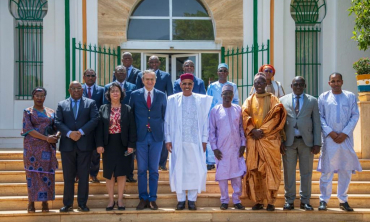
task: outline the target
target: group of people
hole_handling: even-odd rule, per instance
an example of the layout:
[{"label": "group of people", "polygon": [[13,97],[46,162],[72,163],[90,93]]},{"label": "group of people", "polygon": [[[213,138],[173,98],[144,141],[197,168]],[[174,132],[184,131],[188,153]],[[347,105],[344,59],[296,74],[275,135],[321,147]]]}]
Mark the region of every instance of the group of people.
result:
[{"label": "group of people", "polygon": [[[22,134],[24,138],[24,159],[29,199],[28,212],[35,212],[34,201],[42,201],[42,212],[49,211],[47,200],[55,200],[55,172],[58,167],[56,156],[56,144],[60,138],[59,150],[62,158],[64,186],[62,213],[73,210],[74,194],[74,183],[78,177],[77,203],[79,211],[88,211],[89,175],[92,182],[100,182],[97,178],[101,154],[103,161],[103,171],[109,199],[106,210],[125,210],[123,195],[126,182],[133,182],[134,156],[137,160],[137,176],[139,199],[137,210],[148,208],[156,210],[159,170],[167,170],[166,164],[169,152],[169,171],[171,191],[177,194],[177,210],[184,210],[188,199],[188,210],[196,210],[197,194],[206,190],[207,170],[211,170],[216,162],[215,180],[219,183],[221,194],[221,210],[228,209],[229,201],[228,183],[230,179],[233,190],[232,199],[235,209],[244,210],[240,197],[244,195],[255,202],[252,210],[264,210],[264,200],[268,204],[266,210],[273,211],[281,179],[281,158],[284,166],[285,210],[293,209],[296,196],[296,164],[299,157],[301,209],[314,210],[310,204],[313,163],[314,155],[319,153],[323,142],[322,150],[317,170],[321,172],[320,185],[321,194],[319,210],[326,210],[331,195],[333,174],[338,173],[338,196],[341,210],[354,211],[349,205],[347,192],[352,173],[362,170],[353,147],[353,131],[359,116],[355,95],[342,89],[343,79],[340,73],[330,74],[329,82],[332,90],[324,93],[317,99],[305,93],[306,84],[303,77],[298,76],[293,79],[291,86],[293,93],[285,95],[282,85],[273,79],[276,70],[270,65],[263,65],[255,76],[251,94],[240,108],[237,85],[228,80],[228,65],[224,63],[218,65],[218,81],[211,83],[206,91],[202,80],[194,76],[194,63],[188,59],[183,65],[184,72],[173,86],[169,74],[159,69],[160,62],[157,56],[150,56],[148,64],[151,69],[142,72],[132,66],[133,58],[128,51],[122,54],[122,65],[115,67],[115,80],[104,87],[96,85],[97,73],[90,68],[83,73],[84,85],[74,80],[69,87],[70,98],[59,102],[56,111],[43,106],[47,92],[43,87],[36,87],[32,93],[34,105],[24,110]],[[115,181],[118,187],[117,202],[114,198]]]}]

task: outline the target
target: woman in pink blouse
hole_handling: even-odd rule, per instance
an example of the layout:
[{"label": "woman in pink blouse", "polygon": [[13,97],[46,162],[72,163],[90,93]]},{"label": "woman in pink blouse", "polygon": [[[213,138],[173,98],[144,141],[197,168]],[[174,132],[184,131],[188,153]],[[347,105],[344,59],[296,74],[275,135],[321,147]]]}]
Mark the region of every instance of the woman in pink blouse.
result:
[{"label": "woman in pink blouse", "polygon": [[126,181],[126,177],[130,172],[131,157],[127,156],[133,153],[136,148],[136,142],[137,138],[136,133],[136,126],[133,112],[129,106],[121,103],[125,97],[125,93],[117,82],[113,82],[105,93],[105,97],[110,103],[101,106],[99,111],[100,119],[96,132],[96,136],[97,152],[102,154],[103,164],[103,177],[106,178],[106,185],[109,197],[109,202],[106,208],[107,211],[113,210],[116,203],[114,200],[114,190],[115,178],[117,178],[118,190],[117,210],[126,210],[122,199]]}]

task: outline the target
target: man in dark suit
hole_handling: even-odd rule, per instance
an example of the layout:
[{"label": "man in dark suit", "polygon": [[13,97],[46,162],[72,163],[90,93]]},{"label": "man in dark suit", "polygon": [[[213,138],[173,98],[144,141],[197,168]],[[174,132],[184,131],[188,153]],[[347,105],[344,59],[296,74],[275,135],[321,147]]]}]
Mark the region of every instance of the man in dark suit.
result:
[{"label": "man in dark suit", "polygon": [[[92,69],[88,69],[83,72],[83,77],[85,84],[82,84],[83,92],[83,96],[92,99],[96,102],[97,109],[99,110],[100,106],[103,104],[104,92],[104,88],[96,84],[96,74],[94,70]],[[94,149],[91,160],[90,171],[90,182],[94,183],[98,183],[100,182],[97,178],[100,166],[100,154],[96,153],[96,149]],[[77,177],[75,181],[78,181]],[[96,147],[95,144],[94,147]]]},{"label": "man in dark suit", "polygon": [[[144,83],[144,88],[132,92],[129,105],[134,111],[137,130],[137,152],[138,180],[138,186],[140,202],[136,209],[141,210],[148,207],[154,210],[158,209],[156,202],[157,197],[158,177],[159,179],[158,166],[164,138],[164,119],[167,102],[167,98],[165,94],[159,90],[154,88],[156,81],[156,75],[153,70],[147,70],[143,72],[142,82]],[[147,188],[147,172],[149,169],[149,194]]]},{"label": "man in dark suit", "polygon": [[281,147],[281,154],[283,154],[284,181],[285,193],[285,201],[284,210],[290,210],[294,209],[294,201],[296,197],[296,173],[297,157],[299,160],[299,166],[301,182],[300,191],[300,197],[301,201],[300,208],[309,211],[314,210],[310,204],[312,177],[313,163],[314,155],[320,152],[321,142],[321,125],[317,99],[310,95],[304,93],[304,89],[306,88],[305,79],[300,76],[296,76],[293,80],[291,86],[293,93],[288,94],[280,98],[280,101],[286,110],[287,114],[286,123],[284,128],[286,136],[286,141],[282,142]]},{"label": "man in dark suit", "polygon": [[[119,65],[115,67],[114,75],[116,79],[115,82],[118,82],[116,83],[120,84],[121,88],[125,91],[126,95],[125,99],[120,103],[124,104],[128,104],[130,99],[130,96],[133,91],[137,89],[137,87],[133,84],[127,81],[126,80],[127,74],[126,67],[122,65]],[[104,89],[104,93],[106,92],[111,84],[110,82],[109,84],[105,85]],[[104,104],[108,104],[109,102],[104,96],[103,98]]]},{"label": "man in dark suit", "polygon": [[69,92],[71,97],[58,103],[55,123],[57,128],[61,133],[61,137],[59,149],[61,154],[63,169],[64,186],[63,199],[63,207],[60,208],[60,212],[67,212],[72,210],[74,198],[74,181],[77,173],[79,177],[77,199],[79,211],[90,211],[86,204],[88,198],[89,184],[88,186],[89,173],[92,151],[97,147],[94,147],[94,136],[95,128],[99,121],[99,116],[95,101],[84,97],[82,97],[83,93],[82,86],[79,82],[73,81],[69,87]]},{"label": "man in dark suit", "polygon": [[[200,94],[206,94],[206,92],[204,82],[203,80],[194,76],[194,86],[192,92]],[[190,73],[194,75],[195,66],[193,61],[189,60],[186,60],[183,65],[183,69],[184,73]],[[174,93],[177,93],[182,92],[182,88],[181,90],[180,85],[181,82],[179,77],[174,83],[174,90],[173,88]]]},{"label": "man in dark suit", "polygon": [[[125,98],[121,102],[121,104],[128,104],[130,100],[131,93],[135,90],[137,89],[136,85],[127,81],[127,74],[126,67],[122,65],[120,65],[115,68],[114,75],[116,79],[115,82],[119,83],[122,88],[125,92],[126,94]],[[134,179],[133,175],[134,167],[134,160],[135,154],[131,154],[131,174],[126,177],[126,181],[129,182],[138,182]],[[104,90],[104,92],[107,92],[111,84],[110,82],[109,84],[105,85]],[[104,104],[108,104],[109,102],[104,96]],[[124,61],[124,59],[121,60]]]},{"label": "man in dark suit", "polygon": [[[136,85],[138,75],[139,76],[140,79],[142,75],[140,70],[132,66],[133,60],[132,54],[129,52],[124,52],[121,57],[122,65],[125,66],[127,72],[127,76],[126,81],[128,82]],[[117,80],[116,79],[115,75],[114,77],[113,75],[113,81]],[[141,79],[140,80],[141,82]]]}]

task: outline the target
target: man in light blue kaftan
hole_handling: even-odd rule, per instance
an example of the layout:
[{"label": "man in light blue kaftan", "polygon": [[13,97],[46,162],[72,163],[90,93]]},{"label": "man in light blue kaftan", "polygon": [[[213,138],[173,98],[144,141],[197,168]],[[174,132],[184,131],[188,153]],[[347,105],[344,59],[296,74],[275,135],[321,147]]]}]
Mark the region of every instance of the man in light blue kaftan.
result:
[{"label": "man in light blue kaftan", "polygon": [[[212,96],[213,100],[211,105],[211,109],[217,105],[222,103],[222,99],[221,95],[222,91],[222,88],[225,84],[233,86],[233,94],[234,94],[232,102],[234,104],[239,105],[239,101],[237,85],[233,82],[227,81],[227,77],[229,73],[228,70],[228,65],[225,63],[220,63],[218,66],[218,71],[217,73],[219,78],[218,81],[212,83],[208,86],[207,91],[207,95]],[[215,161],[215,157],[210,145],[211,144],[207,144],[206,157],[207,169],[210,170],[214,168]]]},{"label": "man in light blue kaftan", "polygon": [[343,82],[341,73],[332,73],[329,78],[329,84],[333,90],[322,93],[318,100],[322,130],[323,142],[322,152],[319,161],[317,170],[322,173],[320,180],[320,205],[319,210],[327,210],[327,203],[331,197],[332,189],[332,181],[334,173],[338,173],[338,181],[337,196],[339,200],[341,209],[347,211],[354,211],[349,205],[347,193],[351,178],[351,175],[358,171],[361,173],[362,169],[353,147],[353,131],[359,118],[359,113],[356,98],[352,92],[346,91],[341,89]]}]

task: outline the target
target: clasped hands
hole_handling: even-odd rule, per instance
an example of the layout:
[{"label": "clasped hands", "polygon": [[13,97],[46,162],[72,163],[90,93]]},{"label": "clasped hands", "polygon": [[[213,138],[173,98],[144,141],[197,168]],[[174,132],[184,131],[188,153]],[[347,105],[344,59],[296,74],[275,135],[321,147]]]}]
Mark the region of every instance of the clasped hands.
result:
[{"label": "clasped hands", "polygon": [[257,140],[261,139],[264,135],[264,132],[260,129],[254,129],[250,132],[252,133],[252,138],[256,140]]},{"label": "clasped hands", "polygon": [[[218,149],[217,149],[213,151],[215,156],[218,160],[221,160],[222,158],[222,152]],[[245,151],[245,146],[241,146],[239,149],[239,157],[242,157]]]},{"label": "clasped hands", "polygon": [[[168,152],[172,153],[172,142],[168,142],[167,144],[166,142],[166,148],[168,151]],[[206,145],[208,144],[203,142],[202,144],[203,150],[203,152],[206,152]]]},{"label": "clasped hands", "polygon": [[78,141],[81,137],[82,135],[80,131],[72,131],[69,136],[69,138],[75,141]]},{"label": "clasped hands", "polygon": [[343,142],[344,142],[347,137],[348,136],[344,133],[337,133],[333,131],[330,133],[329,134],[329,135],[333,140],[335,143],[339,144]]},{"label": "clasped hands", "polygon": [[[105,149],[104,151],[104,147],[100,146],[98,147],[97,148],[97,153],[101,154],[104,153]],[[128,147],[127,151],[130,155],[132,153],[134,149],[129,147]]]},{"label": "clasped hands", "polygon": [[61,135],[62,134],[58,131],[55,135],[50,135],[46,137],[46,141],[49,143],[57,143]]}]

